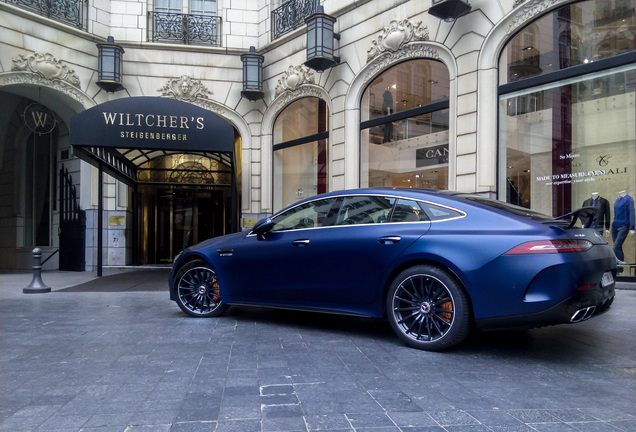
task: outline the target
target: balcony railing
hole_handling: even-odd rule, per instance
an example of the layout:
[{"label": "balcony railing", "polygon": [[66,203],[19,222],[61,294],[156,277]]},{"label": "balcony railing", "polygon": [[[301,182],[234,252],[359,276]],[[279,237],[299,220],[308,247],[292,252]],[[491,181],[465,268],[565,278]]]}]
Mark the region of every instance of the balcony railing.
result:
[{"label": "balcony railing", "polygon": [[272,41],[305,24],[305,19],[316,12],[320,0],[290,0],[279,7],[272,12]]},{"label": "balcony railing", "polygon": [[5,2],[33,12],[59,22],[85,30],[86,17],[88,12],[88,0],[4,0]]},{"label": "balcony railing", "polygon": [[221,36],[221,17],[208,15],[201,15],[163,12],[148,12],[149,22],[149,39],[154,42],[161,42],[176,43],[190,45],[205,45],[220,46]]}]

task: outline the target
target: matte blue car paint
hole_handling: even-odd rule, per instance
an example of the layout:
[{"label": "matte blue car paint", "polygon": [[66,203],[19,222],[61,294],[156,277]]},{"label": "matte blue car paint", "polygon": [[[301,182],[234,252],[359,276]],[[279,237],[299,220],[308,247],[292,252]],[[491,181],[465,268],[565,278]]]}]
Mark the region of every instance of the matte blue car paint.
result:
[{"label": "matte blue car paint", "polygon": [[[175,262],[170,282],[179,267],[193,256],[202,257],[216,270],[225,303],[250,304],[331,311],[364,315],[379,318],[384,314],[384,293],[397,268],[423,262],[433,262],[447,268],[457,276],[469,295],[477,324],[518,316],[532,316],[560,306],[569,299],[577,307],[593,298],[606,300],[613,296],[613,286],[604,291],[597,287],[589,293],[579,293],[577,287],[588,284],[598,284],[605,270],[616,274],[610,247],[600,238],[588,252],[575,253],[528,255],[504,255],[507,251],[526,241],[548,239],[572,239],[574,232],[524,219],[493,208],[453,197],[453,192],[410,190],[371,189],[334,192],[326,196],[375,194],[398,196],[433,202],[463,211],[467,216],[456,219],[437,222],[389,223],[302,229],[268,234],[264,240],[245,232],[208,240],[184,251]],[[378,239],[393,236],[401,237],[397,243],[381,244]]]}]

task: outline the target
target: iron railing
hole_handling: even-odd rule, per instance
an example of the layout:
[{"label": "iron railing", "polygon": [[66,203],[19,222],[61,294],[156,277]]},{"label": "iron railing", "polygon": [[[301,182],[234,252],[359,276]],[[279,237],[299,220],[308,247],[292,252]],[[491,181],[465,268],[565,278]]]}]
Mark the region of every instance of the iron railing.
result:
[{"label": "iron railing", "polygon": [[86,26],[88,9],[88,0],[4,0],[5,2],[36,13],[57,21],[82,29],[86,30]]},{"label": "iron railing", "polygon": [[271,29],[272,37],[272,41],[295,29],[300,27],[305,24],[305,19],[315,13],[319,4],[319,0],[291,0],[276,9],[272,11],[271,18],[272,25]]},{"label": "iron railing", "polygon": [[184,14],[180,13],[158,12],[148,12],[149,22],[149,39],[154,42],[162,42],[177,43],[189,45],[204,45],[220,46],[221,38],[221,17],[210,15]]}]

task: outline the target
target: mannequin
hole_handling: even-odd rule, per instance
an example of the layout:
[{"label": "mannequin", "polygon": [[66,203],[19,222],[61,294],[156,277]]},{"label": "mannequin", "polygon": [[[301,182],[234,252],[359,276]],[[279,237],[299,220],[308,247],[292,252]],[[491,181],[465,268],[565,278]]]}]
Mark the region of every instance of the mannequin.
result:
[{"label": "mannequin", "polygon": [[607,234],[610,235],[610,205],[608,200],[600,196],[598,192],[593,192],[590,197],[583,202],[583,206],[593,206],[597,208],[600,212],[598,216],[593,220],[591,227],[595,229],[599,235],[603,236],[603,228],[605,228]]},{"label": "mannequin", "polygon": [[627,236],[628,232],[633,236],[636,235],[635,226],[635,216],[634,201],[632,197],[627,194],[625,190],[623,190],[618,193],[618,197],[614,204],[614,218],[611,231],[614,244],[613,248],[616,256],[620,263],[624,263],[624,254],[622,248],[622,246]]},{"label": "mannequin", "polygon": [[[394,113],[393,108],[393,97],[390,91],[387,89],[383,95],[383,102],[382,109],[384,115],[390,115]],[[391,122],[384,124],[384,134],[383,143],[387,143],[391,141],[392,137],[393,130],[393,126]]]}]

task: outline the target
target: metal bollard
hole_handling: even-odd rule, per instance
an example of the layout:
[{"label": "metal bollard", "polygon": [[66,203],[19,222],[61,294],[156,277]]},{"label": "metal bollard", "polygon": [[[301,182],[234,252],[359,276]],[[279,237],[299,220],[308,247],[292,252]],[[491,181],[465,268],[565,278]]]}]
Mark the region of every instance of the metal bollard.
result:
[{"label": "metal bollard", "polygon": [[32,250],[33,258],[33,269],[34,273],[33,278],[29,286],[23,289],[23,293],[42,293],[51,292],[51,288],[45,285],[41,277],[41,271],[42,267],[41,262],[42,252],[40,248],[36,248]]}]

